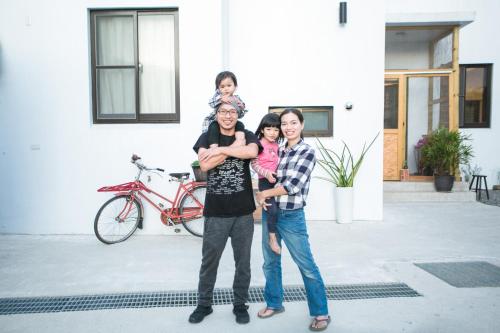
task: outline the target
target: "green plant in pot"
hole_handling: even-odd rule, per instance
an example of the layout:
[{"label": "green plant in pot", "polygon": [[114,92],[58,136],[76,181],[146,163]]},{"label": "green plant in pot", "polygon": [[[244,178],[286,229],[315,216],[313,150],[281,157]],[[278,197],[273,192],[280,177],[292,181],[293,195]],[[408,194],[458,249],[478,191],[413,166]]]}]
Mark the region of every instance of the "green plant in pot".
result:
[{"label": "green plant in pot", "polygon": [[422,160],[424,165],[430,167],[434,172],[434,182],[437,191],[451,191],[456,173],[460,164],[467,164],[473,156],[472,146],[466,142],[471,140],[469,135],[466,135],[456,130],[450,130],[442,127],[432,132],[428,137],[427,143],[421,148]]},{"label": "green plant in pot", "polygon": [[364,144],[359,158],[356,160],[347,144],[342,140],[343,146],[340,155],[331,149],[325,147],[318,137],[317,139],[317,146],[322,158],[317,160],[319,164],[327,174],[329,177],[315,177],[333,183],[336,187],[335,209],[338,223],[348,223],[352,221],[352,190],[355,178],[361,166],[365,156],[372,146],[380,133],[378,133],[368,145]]},{"label": "green plant in pot", "polygon": [[196,160],[191,163],[191,168],[192,166],[194,176],[196,181],[201,182],[206,182],[207,180],[207,173],[201,170],[200,165],[198,160]]}]

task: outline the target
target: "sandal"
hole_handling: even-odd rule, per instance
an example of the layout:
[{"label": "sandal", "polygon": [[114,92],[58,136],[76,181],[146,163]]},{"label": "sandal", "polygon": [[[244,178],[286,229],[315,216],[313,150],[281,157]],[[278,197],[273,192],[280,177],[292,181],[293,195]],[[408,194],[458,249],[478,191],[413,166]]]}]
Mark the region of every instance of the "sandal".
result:
[{"label": "sandal", "polygon": [[[265,319],[273,316],[273,315],[281,313],[285,311],[285,308],[283,307],[279,309],[277,309],[266,307],[263,312],[265,314],[260,314],[262,310],[257,313],[257,316],[262,319]],[[266,314],[269,310],[270,312],[267,314]]]},{"label": "sandal", "polygon": [[[313,331],[321,331],[326,330],[331,321],[331,317],[329,315],[328,317],[323,319],[319,319],[316,317],[314,318],[309,327],[310,330]],[[327,325],[318,327],[318,323],[322,323],[323,321]]]}]

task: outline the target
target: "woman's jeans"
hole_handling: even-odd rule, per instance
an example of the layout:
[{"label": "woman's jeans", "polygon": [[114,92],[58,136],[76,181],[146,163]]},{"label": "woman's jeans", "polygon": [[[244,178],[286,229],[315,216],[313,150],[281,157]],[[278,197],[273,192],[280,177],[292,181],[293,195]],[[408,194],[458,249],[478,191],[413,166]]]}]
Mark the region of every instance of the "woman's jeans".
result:
[{"label": "woman's jeans", "polygon": [[[291,210],[284,210],[278,209],[277,238],[281,247],[281,240],[283,240],[291,255],[294,261],[297,265],[302,275],[307,296],[309,311],[311,316],[319,316],[328,314],[328,306],[324,284],[318,268],[315,263],[310,248],[303,209]],[[266,214],[263,210],[262,237],[262,243],[264,260],[263,269],[266,281],[264,296],[268,307],[274,309],[282,309],[283,295],[281,261],[281,256],[273,252],[270,247],[268,241],[269,237],[266,220]]]}]

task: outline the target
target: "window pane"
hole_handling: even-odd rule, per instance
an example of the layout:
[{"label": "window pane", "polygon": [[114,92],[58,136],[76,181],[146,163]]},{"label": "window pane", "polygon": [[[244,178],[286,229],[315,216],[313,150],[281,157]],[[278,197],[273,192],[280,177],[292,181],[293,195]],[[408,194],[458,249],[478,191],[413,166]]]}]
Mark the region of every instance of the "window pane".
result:
[{"label": "window pane", "polygon": [[317,111],[307,112],[307,110],[303,110],[304,122],[304,131],[328,131],[328,111]]},{"label": "window pane", "polygon": [[269,112],[279,114],[284,110],[288,108],[295,108],[299,110],[302,114],[304,118],[304,129],[303,133],[305,137],[316,136],[333,136],[333,126],[332,122],[333,116],[333,107],[323,106],[297,106],[275,107],[269,107]]},{"label": "window pane", "polygon": [[97,72],[98,114],[97,115],[99,119],[124,119],[135,119],[135,94],[134,73],[134,69],[98,69]]},{"label": "window pane", "polygon": [[138,17],[139,58],[140,68],[139,74],[140,84],[140,112],[143,114],[166,113],[175,113],[175,43],[174,15],[168,14],[143,14]]},{"label": "window pane", "polygon": [[466,83],[464,113],[464,122],[469,124],[476,123],[484,123],[486,119],[485,110],[485,88],[484,84],[485,80],[485,68],[466,68]]},{"label": "window pane", "polygon": [[448,77],[435,77],[431,78],[432,82],[433,95],[431,100],[432,108],[432,129],[435,130],[441,127],[449,128],[449,81]]},{"label": "window pane", "polygon": [[433,59],[433,63],[431,68],[451,68],[452,64],[453,36],[452,31],[448,35],[440,39],[435,44],[433,50],[434,50]]},{"label": "window pane", "polygon": [[133,21],[133,16],[97,16],[96,20],[97,50],[97,65],[105,66],[112,65],[134,65],[134,44]]},{"label": "window pane", "polygon": [[385,88],[384,111],[384,129],[398,129],[398,99],[399,81],[396,79],[386,79],[385,82]]}]

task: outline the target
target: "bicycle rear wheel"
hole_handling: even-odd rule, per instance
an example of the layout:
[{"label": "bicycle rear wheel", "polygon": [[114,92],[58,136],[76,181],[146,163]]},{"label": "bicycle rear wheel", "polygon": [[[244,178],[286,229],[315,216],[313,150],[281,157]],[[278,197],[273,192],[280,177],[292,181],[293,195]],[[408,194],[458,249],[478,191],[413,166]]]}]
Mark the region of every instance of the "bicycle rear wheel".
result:
[{"label": "bicycle rear wheel", "polygon": [[203,213],[206,191],[207,188],[206,185],[199,185],[187,193],[182,199],[179,206],[179,211],[180,215],[186,215],[185,217],[181,217],[181,221],[186,230],[195,236],[199,237],[203,237],[204,227],[204,218]]},{"label": "bicycle rear wheel", "polygon": [[134,197],[133,201],[130,195],[119,195],[107,201],[99,210],[95,218],[94,225],[94,231],[97,238],[102,242],[106,244],[112,244],[124,241],[134,233],[138,226],[139,222],[142,218],[142,212],[140,204]]}]

